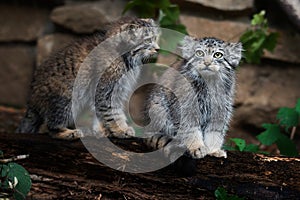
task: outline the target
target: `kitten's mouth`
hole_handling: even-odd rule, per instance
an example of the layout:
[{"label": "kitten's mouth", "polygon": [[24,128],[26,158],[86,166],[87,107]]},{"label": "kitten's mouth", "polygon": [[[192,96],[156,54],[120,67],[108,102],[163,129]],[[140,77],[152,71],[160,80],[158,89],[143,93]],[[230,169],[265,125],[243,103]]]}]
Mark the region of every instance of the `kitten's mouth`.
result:
[{"label": "kitten's mouth", "polygon": [[213,70],[206,66],[205,68],[201,69],[201,71],[206,71],[213,72]]}]

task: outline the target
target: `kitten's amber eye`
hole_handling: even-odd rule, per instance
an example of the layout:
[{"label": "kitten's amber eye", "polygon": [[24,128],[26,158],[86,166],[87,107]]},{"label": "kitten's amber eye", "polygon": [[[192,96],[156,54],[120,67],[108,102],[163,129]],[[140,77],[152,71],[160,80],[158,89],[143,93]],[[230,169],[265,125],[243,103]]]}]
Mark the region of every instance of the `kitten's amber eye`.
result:
[{"label": "kitten's amber eye", "polygon": [[204,56],[204,52],[201,50],[197,50],[195,53],[195,55],[199,57],[203,57]]},{"label": "kitten's amber eye", "polygon": [[218,52],[214,53],[213,57],[215,58],[219,58],[223,57],[223,54],[221,52]]}]

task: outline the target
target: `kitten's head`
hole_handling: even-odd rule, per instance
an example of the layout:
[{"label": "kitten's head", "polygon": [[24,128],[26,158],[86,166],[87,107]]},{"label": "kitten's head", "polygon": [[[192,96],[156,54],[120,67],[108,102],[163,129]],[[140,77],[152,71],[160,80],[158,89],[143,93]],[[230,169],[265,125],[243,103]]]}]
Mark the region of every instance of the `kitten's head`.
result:
[{"label": "kitten's head", "polygon": [[121,35],[122,39],[121,45],[130,45],[130,52],[131,56],[138,58],[142,60],[151,57],[156,54],[159,47],[158,42],[160,31],[158,25],[151,19],[126,18],[123,18],[117,22],[117,29],[112,30],[120,33],[124,33]]},{"label": "kitten's head", "polygon": [[183,57],[187,62],[190,66],[203,76],[208,75],[212,75],[221,73],[225,71],[225,70],[230,71],[235,69],[238,65],[240,61],[242,54],[242,47],[241,43],[228,43],[218,39],[214,38],[209,38],[197,39],[187,36],[183,40],[181,48]]}]

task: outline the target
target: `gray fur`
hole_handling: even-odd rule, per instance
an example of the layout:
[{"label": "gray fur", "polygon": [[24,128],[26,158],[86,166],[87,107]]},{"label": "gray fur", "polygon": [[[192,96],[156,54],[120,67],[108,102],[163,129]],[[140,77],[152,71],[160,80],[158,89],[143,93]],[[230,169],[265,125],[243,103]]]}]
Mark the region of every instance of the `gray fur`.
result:
[{"label": "gray fur", "polygon": [[[229,43],[213,38],[196,39],[188,36],[186,36],[183,41],[181,48],[183,59],[170,67],[161,78],[161,85],[156,87],[151,94],[148,100],[148,111],[151,122],[147,130],[150,134],[159,132],[178,141],[182,147],[186,148],[190,155],[195,158],[201,158],[207,155],[219,157],[226,157],[226,152],[221,149],[224,139],[232,114],[235,89],[235,69],[238,65],[241,58],[242,47],[240,43]],[[215,57],[222,55],[219,59]],[[215,52],[221,52],[223,55]],[[156,144],[154,146],[163,146]]]}]

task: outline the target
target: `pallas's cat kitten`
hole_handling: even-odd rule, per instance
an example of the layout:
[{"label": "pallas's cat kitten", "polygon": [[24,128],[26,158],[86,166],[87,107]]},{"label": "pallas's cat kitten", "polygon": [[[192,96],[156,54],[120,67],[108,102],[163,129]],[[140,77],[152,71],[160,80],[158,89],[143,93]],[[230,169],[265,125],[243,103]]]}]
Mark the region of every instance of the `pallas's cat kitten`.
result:
[{"label": "pallas's cat kitten", "polygon": [[[72,94],[75,81],[80,69],[82,74],[79,84],[83,85],[83,88],[92,83],[91,79],[96,78],[97,84],[93,95],[84,93],[84,91],[79,91],[81,95],[78,95],[76,101],[87,105],[81,105],[76,108],[78,112],[86,106],[92,106],[90,102],[94,102],[94,108],[97,118],[95,121],[94,129],[101,130],[103,135],[112,135],[121,137],[134,134],[134,130],[127,124],[125,115],[123,109],[123,102],[127,97],[136,81],[140,72],[140,67],[147,59],[155,54],[158,47],[157,40],[158,42],[159,29],[152,19],[123,18],[109,25],[102,31],[86,37],[79,40],[62,49],[51,56],[40,66],[35,71],[31,85],[31,90],[27,106],[27,111],[17,131],[20,133],[36,133],[44,122],[54,138],[70,139],[77,138],[82,136],[82,131],[74,128],[74,117],[72,113]],[[103,42],[106,42],[105,47],[100,48],[101,52],[98,50],[101,55],[93,57],[85,68],[80,68],[83,64],[91,52]],[[112,59],[112,53],[121,55]],[[97,72],[101,70],[101,75],[99,78]],[[124,52],[126,46],[131,48]],[[116,38],[107,42],[109,38]],[[125,32],[125,34],[119,34]]]},{"label": "pallas's cat kitten", "polygon": [[226,152],[221,149],[228,126],[232,115],[235,86],[235,69],[239,64],[241,57],[242,45],[239,43],[230,43],[214,38],[207,38],[199,39],[188,36],[184,37],[181,48],[182,60],[178,61],[167,70],[161,78],[161,85],[154,88],[147,102],[147,109],[151,122],[148,127],[148,133],[161,133],[153,136],[151,146],[160,147],[166,146],[170,140],[165,137],[177,140],[180,146],[186,148],[188,153],[194,158],[201,158],[207,155],[219,157],[226,157]]}]

